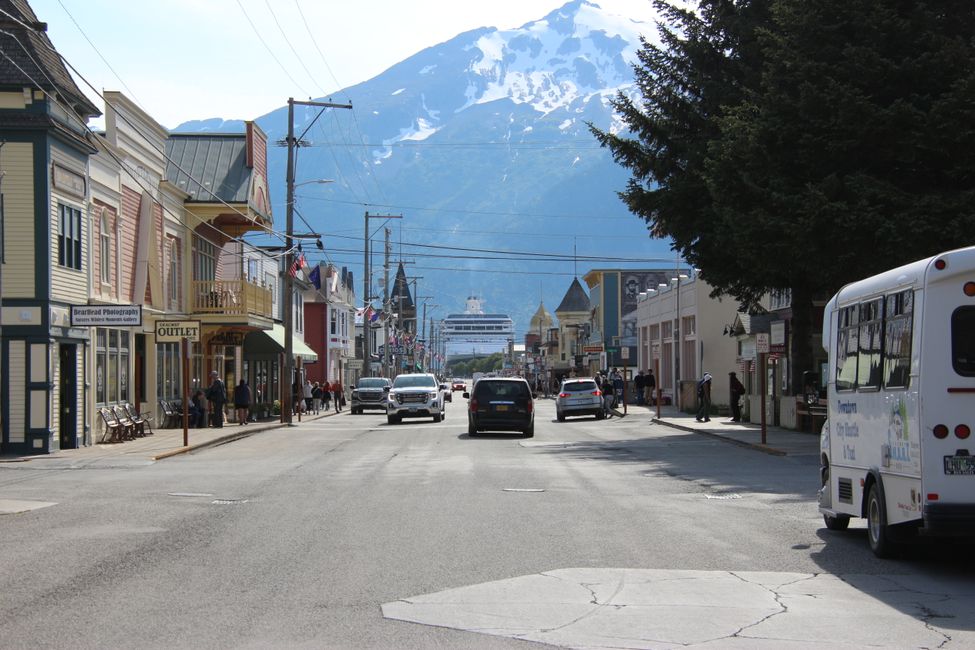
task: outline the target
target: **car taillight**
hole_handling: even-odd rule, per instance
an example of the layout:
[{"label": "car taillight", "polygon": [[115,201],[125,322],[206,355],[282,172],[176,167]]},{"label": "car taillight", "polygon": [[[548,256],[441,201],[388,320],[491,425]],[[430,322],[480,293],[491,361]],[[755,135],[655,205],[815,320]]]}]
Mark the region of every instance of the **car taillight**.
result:
[{"label": "car taillight", "polygon": [[592,395],[597,396],[602,396],[602,392],[599,390],[597,390],[593,392]]},{"label": "car taillight", "polygon": [[469,407],[471,411],[477,411],[478,405],[478,403],[476,399],[472,397],[469,401]]},{"label": "car taillight", "polygon": [[949,430],[947,426],[943,424],[938,424],[933,429],[933,433],[935,437],[939,439],[943,439],[948,436]]},{"label": "car taillight", "polygon": [[961,424],[956,426],[954,431],[957,438],[961,439],[965,439],[969,438],[971,431],[969,425]]},{"label": "car taillight", "polygon": [[526,410],[529,414],[533,411],[533,400],[529,399],[526,406]]},{"label": "car taillight", "polygon": [[561,392],[559,395],[559,398],[568,398],[569,396],[569,394],[565,392]]}]

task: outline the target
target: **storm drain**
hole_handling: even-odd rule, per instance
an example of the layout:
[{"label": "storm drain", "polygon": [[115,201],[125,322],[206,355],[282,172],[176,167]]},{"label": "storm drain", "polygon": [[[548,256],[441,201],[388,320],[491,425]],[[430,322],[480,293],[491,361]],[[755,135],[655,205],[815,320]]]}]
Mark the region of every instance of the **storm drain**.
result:
[{"label": "storm drain", "polygon": [[217,505],[237,505],[246,503],[249,501],[246,499],[215,499],[210,503]]},{"label": "storm drain", "polygon": [[741,495],[734,493],[728,493],[724,494],[705,494],[705,497],[710,500],[729,500],[742,499]]}]

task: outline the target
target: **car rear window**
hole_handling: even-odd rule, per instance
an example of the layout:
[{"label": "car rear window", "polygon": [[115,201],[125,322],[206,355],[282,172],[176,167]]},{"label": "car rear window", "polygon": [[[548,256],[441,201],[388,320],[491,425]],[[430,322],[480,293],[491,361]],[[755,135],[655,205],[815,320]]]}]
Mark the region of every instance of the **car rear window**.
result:
[{"label": "car rear window", "polygon": [[524,399],[530,399],[531,395],[527,384],[523,382],[505,381],[491,381],[482,379],[477,384],[475,390],[475,397],[482,400],[491,399],[505,399],[509,400]]},{"label": "car rear window", "polygon": [[563,385],[563,390],[567,392],[594,391],[598,388],[597,387],[594,381],[576,381],[572,382],[565,382]]}]

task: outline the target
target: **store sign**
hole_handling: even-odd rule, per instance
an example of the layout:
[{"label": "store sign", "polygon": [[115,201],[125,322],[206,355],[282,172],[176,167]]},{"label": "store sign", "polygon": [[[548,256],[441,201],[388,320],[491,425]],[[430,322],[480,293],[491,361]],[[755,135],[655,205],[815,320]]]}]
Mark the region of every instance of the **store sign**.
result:
[{"label": "store sign", "polygon": [[770,344],[772,352],[785,352],[786,340],[786,321],[780,321],[770,323]]},{"label": "store sign", "polygon": [[241,331],[226,331],[215,334],[209,341],[209,345],[241,346],[245,337],[245,333]]},{"label": "store sign", "polygon": [[70,323],[71,327],[91,327],[100,326],[123,327],[136,327],[142,325],[142,305],[71,305]]},{"label": "store sign", "polygon": [[201,322],[197,320],[191,320],[189,321],[157,321],[156,324],[155,334],[157,343],[174,342],[178,342],[185,338],[193,342],[198,342],[200,339]]},{"label": "store sign", "polygon": [[603,351],[603,345],[586,345],[582,347],[584,353],[599,353]]},{"label": "store sign", "polygon": [[757,333],[756,336],[756,346],[757,352],[761,354],[765,354],[769,353],[770,349],[770,338],[769,334],[765,333]]}]

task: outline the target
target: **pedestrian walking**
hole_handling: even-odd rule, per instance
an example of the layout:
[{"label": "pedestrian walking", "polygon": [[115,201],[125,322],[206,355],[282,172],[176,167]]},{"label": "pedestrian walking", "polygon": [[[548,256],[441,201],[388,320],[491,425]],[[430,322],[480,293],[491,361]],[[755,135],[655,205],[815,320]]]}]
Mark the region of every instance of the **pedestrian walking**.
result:
[{"label": "pedestrian walking", "polygon": [[237,421],[239,425],[243,425],[247,423],[251,401],[251,391],[245,379],[241,379],[239,384],[235,387],[234,394],[234,402],[236,413]]},{"label": "pedestrian walking", "polygon": [[634,380],[637,401],[637,405],[643,405],[645,402],[644,394],[645,378],[643,371],[641,369],[637,374]]},{"label": "pedestrian walking", "polygon": [[742,421],[740,400],[746,392],[744,385],[737,378],[735,371],[729,372],[730,396],[730,404],[732,416],[731,422],[740,422]]},{"label": "pedestrian walking", "polygon": [[603,395],[603,408],[605,417],[610,418],[614,416],[623,418],[624,414],[615,409],[614,404],[615,397],[613,379],[608,373],[602,376],[600,385]]},{"label": "pedestrian walking", "polygon": [[313,386],[312,394],[313,404],[313,410],[314,414],[319,414],[321,409],[322,404],[323,390],[319,382],[315,382]]},{"label": "pedestrian walking", "polygon": [[645,402],[651,405],[656,401],[655,399],[656,381],[652,370],[648,370],[644,380]]},{"label": "pedestrian walking", "polygon": [[622,402],[623,397],[624,383],[622,375],[618,369],[613,367],[611,376],[613,388],[613,394],[614,398],[613,403],[613,408],[617,408]]},{"label": "pedestrian walking", "polygon": [[206,396],[210,406],[211,414],[211,426],[218,428],[222,428],[223,424],[223,409],[228,400],[227,392],[225,384],[219,377],[218,372],[214,370],[210,372],[211,383],[207,391]]},{"label": "pedestrian walking", "polygon": [[710,422],[709,416],[711,403],[711,385],[712,377],[710,373],[705,372],[702,378],[697,385],[697,392],[699,403],[699,407],[696,419],[699,422]]},{"label": "pedestrian walking", "polygon": [[340,383],[337,379],[331,385],[332,398],[334,402],[334,412],[341,412],[341,394],[342,388]]},{"label": "pedestrian walking", "polygon": [[304,412],[309,412],[312,410],[313,402],[313,387],[311,381],[306,378],[302,388],[302,396],[304,400]]}]

